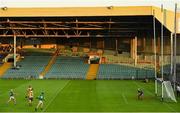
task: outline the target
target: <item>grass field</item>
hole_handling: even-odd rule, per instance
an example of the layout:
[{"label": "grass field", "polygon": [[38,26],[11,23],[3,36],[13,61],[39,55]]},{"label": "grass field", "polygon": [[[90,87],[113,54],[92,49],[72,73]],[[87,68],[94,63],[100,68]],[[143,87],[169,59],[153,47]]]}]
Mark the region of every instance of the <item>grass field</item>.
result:
[{"label": "grass field", "polygon": [[[154,96],[154,86],[153,82],[149,83],[144,83],[140,81],[122,80],[96,80],[92,81],[82,80],[0,80],[0,112],[29,112],[33,112],[38,100],[35,99],[32,107],[29,107],[25,98],[25,93],[28,85],[32,85],[34,89],[34,96],[38,96],[41,91],[45,91],[45,105],[43,111],[52,112],[67,112],[65,111],[79,112],[83,111],[84,112],[124,112],[128,111],[129,112],[133,111],[136,112],[144,111],[149,112],[167,112],[171,111],[175,112],[180,111],[180,100],[178,97],[178,103],[174,103],[162,102]],[[11,88],[15,90],[16,94],[17,101],[17,105],[14,105],[11,103],[7,105],[6,103],[9,97],[9,91]],[[145,94],[144,96],[144,100],[137,100],[136,94],[139,87],[143,89]]]}]

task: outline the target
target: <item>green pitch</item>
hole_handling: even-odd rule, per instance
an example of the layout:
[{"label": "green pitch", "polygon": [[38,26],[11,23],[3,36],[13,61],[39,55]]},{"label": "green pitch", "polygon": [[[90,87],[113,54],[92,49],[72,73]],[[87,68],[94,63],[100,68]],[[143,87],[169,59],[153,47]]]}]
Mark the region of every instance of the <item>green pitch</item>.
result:
[{"label": "green pitch", "polygon": [[[45,105],[43,111],[52,112],[62,112],[66,111],[79,112],[81,111],[86,112],[95,112],[95,111],[99,112],[103,111],[110,112],[122,112],[127,111],[131,112],[132,111],[137,112],[141,111],[152,112],[161,112],[159,111],[167,112],[171,111],[175,112],[180,111],[180,100],[178,97],[178,103],[174,103],[162,102],[154,96],[154,86],[153,82],[149,83],[144,83],[140,81],[122,80],[97,80],[93,81],[81,80],[0,80],[0,113],[5,111],[10,112],[32,112],[37,104],[38,100],[35,99],[32,107],[29,107],[25,98],[26,90],[28,85],[32,85],[34,89],[34,93],[35,97],[39,95],[41,91],[45,92]],[[7,105],[6,103],[9,97],[9,90],[13,88],[16,94],[17,101],[17,105],[13,105],[13,102]],[[144,91],[144,100],[137,100],[137,89],[141,87]]]}]

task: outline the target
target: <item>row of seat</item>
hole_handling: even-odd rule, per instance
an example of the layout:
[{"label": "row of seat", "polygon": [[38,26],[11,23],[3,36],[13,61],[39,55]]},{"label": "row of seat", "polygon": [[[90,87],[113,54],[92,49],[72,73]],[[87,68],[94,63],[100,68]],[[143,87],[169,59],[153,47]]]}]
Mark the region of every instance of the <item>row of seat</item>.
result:
[{"label": "row of seat", "polygon": [[18,68],[17,69],[13,69],[13,68],[8,70],[4,75],[3,78],[26,78],[30,77],[37,78],[39,77],[40,72],[42,72],[45,67],[50,59],[50,56],[25,56],[25,58],[18,62],[17,63]]},{"label": "row of seat", "polygon": [[57,58],[56,61],[53,65],[49,72],[46,74],[45,78],[52,78],[69,79],[85,79],[86,77],[86,73],[89,67],[89,64],[85,64],[83,58],[77,57],[63,57],[61,56]]},{"label": "row of seat", "polygon": [[154,78],[154,70],[145,69],[141,68],[138,68],[127,66],[116,64],[101,64],[99,68],[98,74],[96,75],[98,75],[97,78],[100,79],[139,79],[150,78]]},{"label": "row of seat", "polygon": [[[84,59],[80,57],[68,57],[58,56],[54,64],[52,66],[50,70],[45,76],[45,78],[51,78],[70,79],[86,79],[86,74],[89,68],[89,64],[85,64],[84,61]],[[134,79],[153,78],[154,76],[154,70],[147,69],[141,68],[137,68],[129,66],[122,65],[116,64],[101,64],[98,71],[97,75],[97,79]],[[21,61],[16,64],[20,66],[20,68],[18,69],[9,69],[5,74],[4,78],[26,78],[31,76],[35,78],[38,78],[40,73],[42,72],[50,59],[50,56],[25,56],[25,58]]]}]

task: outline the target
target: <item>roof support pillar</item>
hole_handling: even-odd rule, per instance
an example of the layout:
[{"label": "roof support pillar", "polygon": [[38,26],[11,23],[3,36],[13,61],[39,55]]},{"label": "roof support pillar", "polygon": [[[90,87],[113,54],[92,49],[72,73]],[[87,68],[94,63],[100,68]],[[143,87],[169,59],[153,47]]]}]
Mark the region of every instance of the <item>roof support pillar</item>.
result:
[{"label": "roof support pillar", "polygon": [[135,36],[135,37],[131,39],[131,49],[130,54],[131,52],[131,58],[135,59],[134,60],[134,65],[137,65],[137,36]]},{"label": "roof support pillar", "polygon": [[14,68],[16,68],[16,35],[14,35]]}]

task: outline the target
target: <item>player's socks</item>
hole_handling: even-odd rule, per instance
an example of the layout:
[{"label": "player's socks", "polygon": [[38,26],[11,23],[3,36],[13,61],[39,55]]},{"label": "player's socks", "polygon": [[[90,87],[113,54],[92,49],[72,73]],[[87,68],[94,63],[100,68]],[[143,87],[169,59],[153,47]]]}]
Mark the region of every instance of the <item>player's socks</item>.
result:
[{"label": "player's socks", "polygon": [[36,113],[37,112],[37,108],[35,108]]}]

